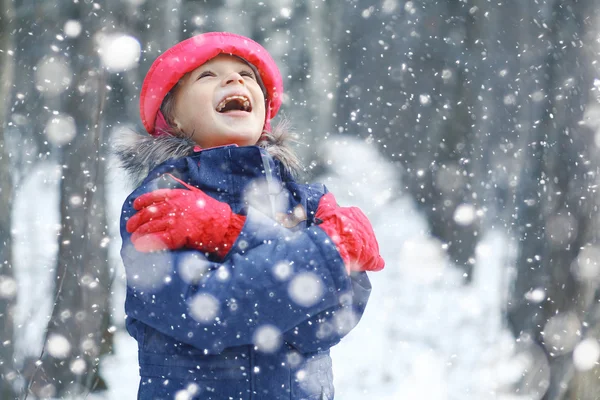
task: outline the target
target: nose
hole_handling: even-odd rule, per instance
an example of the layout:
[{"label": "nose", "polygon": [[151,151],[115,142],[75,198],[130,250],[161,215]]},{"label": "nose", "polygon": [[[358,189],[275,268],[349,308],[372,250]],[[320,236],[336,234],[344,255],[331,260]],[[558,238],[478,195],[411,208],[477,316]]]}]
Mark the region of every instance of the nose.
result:
[{"label": "nose", "polygon": [[238,83],[243,85],[244,84],[244,80],[242,76],[237,72],[233,72],[227,76],[226,77],[223,81],[223,86],[229,85],[231,84]]}]

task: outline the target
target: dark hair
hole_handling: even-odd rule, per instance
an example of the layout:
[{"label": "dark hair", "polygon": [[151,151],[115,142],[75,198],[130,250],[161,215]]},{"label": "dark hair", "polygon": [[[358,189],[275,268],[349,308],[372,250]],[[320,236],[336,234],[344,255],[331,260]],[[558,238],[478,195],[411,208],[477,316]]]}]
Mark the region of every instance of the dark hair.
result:
[{"label": "dark hair", "polygon": [[[160,107],[160,111],[163,115],[169,127],[169,133],[175,136],[182,137],[186,137],[186,134],[182,130],[178,128],[174,121],[175,107],[175,95],[179,87],[179,81],[165,96],[162,103]],[[189,133],[188,136],[192,136]]]}]

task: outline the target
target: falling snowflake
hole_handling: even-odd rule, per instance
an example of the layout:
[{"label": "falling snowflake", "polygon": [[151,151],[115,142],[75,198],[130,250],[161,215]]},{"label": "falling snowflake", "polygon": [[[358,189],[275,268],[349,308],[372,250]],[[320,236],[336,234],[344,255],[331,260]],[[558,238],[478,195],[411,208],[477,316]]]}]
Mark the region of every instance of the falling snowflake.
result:
[{"label": "falling snowflake", "polygon": [[76,375],[81,375],[85,372],[87,368],[85,360],[81,359],[82,358],[77,358],[71,362],[69,367],[70,371],[74,373]]},{"label": "falling snowflake", "polygon": [[586,371],[591,369],[595,367],[600,356],[600,346],[598,342],[595,338],[587,338],[580,342],[575,348],[573,354],[573,362],[576,369],[580,371]]},{"label": "falling snowflake", "polygon": [[190,314],[196,321],[204,323],[212,322],[218,315],[220,310],[220,305],[218,300],[213,296],[207,293],[200,293],[192,298],[189,302],[189,310]]},{"label": "falling snowflake", "polygon": [[525,299],[531,302],[536,303],[540,303],[545,300],[546,296],[545,290],[542,288],[535,288],[528,291],[525,295]]},{"label": "falling snowflake", "polygon": [[355,327],[359,320],[358,316],[355,312],[350,309],[346,309],[336,312],[334,319],[335,328],[339,333],[344,335],[351,331]]},{"label": "falling snowflake", "polygon": [[82,28],[81,24],[79,21],[75,20],[69,20],[65,22],[63,30],[66,36],[71,38],[75,38],[79,36],[81,32]]},{"label": "falling snowflake", "polygon": [[9,299],[14,297],[17,293],[17,284],[16,280],[9,276],[5,275],[0,275],[0,298]]},{"label": "falling snowflake", "polygon": [[476,214],[475,209],[473,205],[467,204],[460,204],[456,209],[454,213],[454,219],[456,223],[460,225],[465,226],[472,224],[475,218]]},{"label": "falling snowflake", "polygon": [[35,69],[35,79],[36,89],[45,95],[50,96],[56,96],[62,93],[69,88],[72,82],[72,71],[67,60],[57,57],[43,57],[38,63]]},{"label": "falling snowflake", "polygon": [[272,325],[263,325],[258,328],[254,334],[253,342],[259,352],[272,353],[278,350],[282,343],[282,339],[280,330],[276,327]]},{"label": "falling snowflake", "polygon": [[427,105],[431,103],[431,98],[429,94],[422,94],[419,96],[419,100],[422,105]]},{"label": "falling snowflake", "polygon": [[549,352],[554,355],[561,354],[566,354],[572,351],[580,339],[581,322],[575,313],[571,312],[563,312],[549,318],[544,327],[543,332],[544,344]]},{"label": "falling snowflake", "polygon": [[182,279],[186,282],[190,284],[194,284],[198,282],[207,273],[210,268],[211,264],[206,258],[200,255],[191,253],[184,255],[180,258],[179,265],[179,273]]},{"label": "falling snowflake", "polygon": [[292,267],[289,262],[285,261],[284,261],[277,263],[273,268],[272,272],[277,279],[281,281],[287,280],[291,275],[293,270],[292,271]]},{"label": "falling snowflake", "polygon": [[290,283],[288,289],[288,294],[293,301],[298,304],[305,307],[310,307],[318,302],[323,292],[323,285],[316,274],[309,272],[304,272],[295,276]]},{"label": "falling snowflake", "polygon": [[274,181],[268,181],[265,179],[254,179],[245,189],[244,196],[244,200],[250,207],[258,210],[267,215],[273,215],[279,212],[286,212],[288,204],[287,196],[281,194],[283,189],[280,182]]},{"label": "falling snowflake", "polygon": [[140,58],[141,50],[141,45],[139,41],[132,36],[119,34],[108,35],[101,38],[99,52],[102,63],[109,71],[116,72],[122,72],[134,68],[137,64]]},{"label": "falling snowflake", "polygon": [[47,350],[50,355],[54,357],[59,359],[63,359],[67,357],[70,353],[71,349],[71,345],[68,339],[61,335],[57,334],[51,334],[47,341]]},{"label": "falling snowflake", "polygon": [[69,143],[75,138],[77,132],[75,120],[72,116],[65,114],[59,114],[50,119],[47,123],[45,129],[45,133],[49,142],[59,147]]}]

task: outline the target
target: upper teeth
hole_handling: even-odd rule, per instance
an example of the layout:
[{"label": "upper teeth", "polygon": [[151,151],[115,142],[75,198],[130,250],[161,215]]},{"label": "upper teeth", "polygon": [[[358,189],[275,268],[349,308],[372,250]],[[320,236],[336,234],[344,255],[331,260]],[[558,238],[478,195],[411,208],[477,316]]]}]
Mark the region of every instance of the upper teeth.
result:
[{"label": "upper teeth", "polygon": [[225,98],[219,103],[216,109],[219,112],[223,110],[229,101],[237,99],[242,100],[242,104],[245,111],[248,111],[250,106],[250,102],[248,98],[245,96],[238,95],[234,95]]}]

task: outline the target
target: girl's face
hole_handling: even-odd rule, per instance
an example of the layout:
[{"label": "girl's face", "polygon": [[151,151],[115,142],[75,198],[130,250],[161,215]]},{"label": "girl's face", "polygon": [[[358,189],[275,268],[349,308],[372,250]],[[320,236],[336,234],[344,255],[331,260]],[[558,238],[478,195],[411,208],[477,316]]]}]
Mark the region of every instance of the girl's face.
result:
[{"label": "girl's face", "polygon": [[200,147],[205,148],[233,144],[241,146],[255,145],[261,136],[265,120],[265,98],[254,71],[246,62],[235,56],[221,54],[185,75],[174,95],[174,122],[180,130],[189,135]]}]

